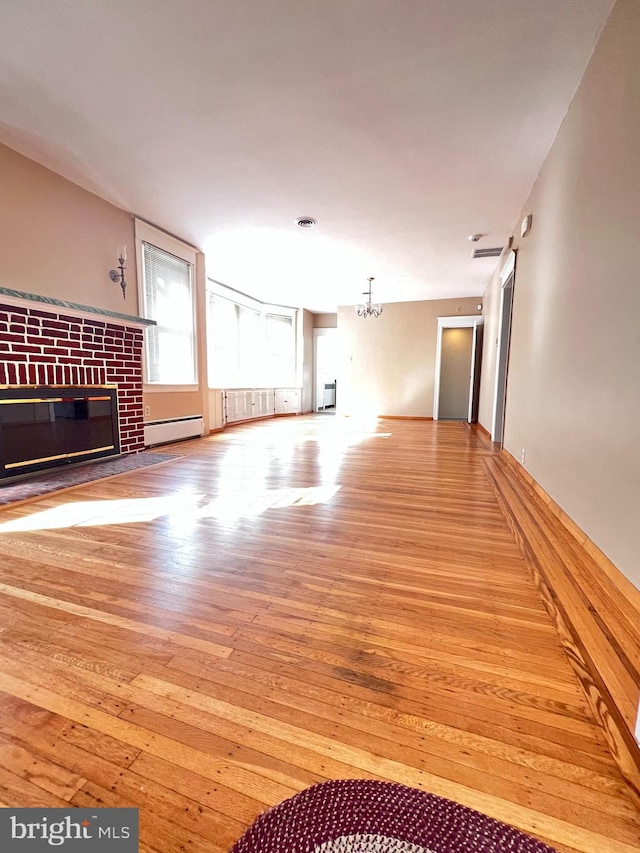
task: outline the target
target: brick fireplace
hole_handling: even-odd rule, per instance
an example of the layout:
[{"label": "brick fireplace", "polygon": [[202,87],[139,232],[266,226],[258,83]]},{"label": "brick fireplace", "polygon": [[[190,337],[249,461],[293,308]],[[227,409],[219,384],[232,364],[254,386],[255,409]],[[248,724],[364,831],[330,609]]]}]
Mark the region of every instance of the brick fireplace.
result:
[{"label": "brick fireplace", "polygon": [[87,306],[84,315],[79,309],[85,307],[62,303],[60,308],[49,300],[19,304],[19,300],[4,301],[0,294],[0,386],[36,387],[71,386],[76,388],[116,385],[120,448],[122,453],[138,452],[143,449],[142,357],[144,319],[105,313],[103,320],[91,315],[92,309]]}]

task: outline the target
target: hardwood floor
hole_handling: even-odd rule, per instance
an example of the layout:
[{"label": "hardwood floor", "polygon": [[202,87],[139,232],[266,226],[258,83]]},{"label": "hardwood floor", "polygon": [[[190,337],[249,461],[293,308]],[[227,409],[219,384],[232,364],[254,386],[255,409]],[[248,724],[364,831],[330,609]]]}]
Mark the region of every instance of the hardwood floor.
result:
[{"label": "hardwood floor", "polygon": [[561,851],[627,853],[640,850],[640,816],[615,764],[491,487],[483,461],[493,453],[490,443],[464,424],[380,420],[371,424],[322,416],[261,422],[170,448],[180,459],[0,511],[0,803],[7,805],[131,805],[140,807],[141,851],[226,851],[259,812],[319,780],[356,777],[390,779],[449,797],[538,836]]}]

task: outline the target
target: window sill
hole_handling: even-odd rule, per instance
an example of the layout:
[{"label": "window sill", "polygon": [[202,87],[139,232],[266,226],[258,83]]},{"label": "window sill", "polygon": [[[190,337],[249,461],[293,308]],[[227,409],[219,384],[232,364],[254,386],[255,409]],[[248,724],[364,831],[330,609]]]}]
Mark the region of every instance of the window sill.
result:
[{"label": "window sill", "polygon": [[199,387],[197,384],[181,385],[167,385],[159,383],[155,383],[151,384],[143,384],[143,393],[163,393],[186,392],[190,392],[199,391]]}]

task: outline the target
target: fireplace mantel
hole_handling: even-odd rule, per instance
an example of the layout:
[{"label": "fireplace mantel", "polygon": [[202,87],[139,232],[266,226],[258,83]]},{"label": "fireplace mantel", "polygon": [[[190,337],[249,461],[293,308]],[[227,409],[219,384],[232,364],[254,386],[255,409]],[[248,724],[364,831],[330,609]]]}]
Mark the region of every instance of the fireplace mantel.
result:
[{"label": "fireplace mantel", "polygon": [[0,296],[5,304],[14,305],[20,305],[25,302],[34,303],[42,308],[47,306],[55,308],[63,308],[66,314],[79,317],[88,317],[105,320],[120,325],[144,327],[156,325],[156,321],[133,315],[129,315],[97,307],[80,304],[46,296],[19,291],[14,289],[0,286]]}]

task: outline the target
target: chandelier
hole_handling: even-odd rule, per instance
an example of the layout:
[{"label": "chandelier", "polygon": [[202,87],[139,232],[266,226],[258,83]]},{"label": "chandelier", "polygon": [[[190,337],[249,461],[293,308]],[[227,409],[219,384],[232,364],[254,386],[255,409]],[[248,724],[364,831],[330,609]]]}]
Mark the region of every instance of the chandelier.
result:
[{"label": "chandelier", "polygon": [[372,304],[372,284],[371,284],[375,277],[369,277],[368,280],[369,284],[368,291],[363,292],[363,295],[368,296],[366,304],[356,306],[357,316],[366,318],[370,316],[379,317],[383,310],[383,307],[381,303]]}]

